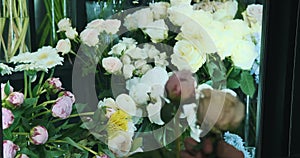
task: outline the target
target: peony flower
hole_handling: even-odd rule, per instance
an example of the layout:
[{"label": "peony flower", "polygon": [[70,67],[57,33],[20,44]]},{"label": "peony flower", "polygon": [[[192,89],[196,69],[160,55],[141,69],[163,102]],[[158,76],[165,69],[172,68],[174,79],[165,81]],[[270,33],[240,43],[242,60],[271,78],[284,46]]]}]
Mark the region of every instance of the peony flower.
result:
[{"label": "peony flower", "polygon": [[99,37],[98,39],[99,33],[96,29],[87,28],[80,33],[80,38],[84,44],[86,44],[88,46],[93,47],[91,46],[96,46],[99,42]]},{"label": "peony flower", "polygon": [[52,110],[52,114],[54,117],[58,117],[62,119],[65,119],[69,117],[72,111],[72,107],[73,103],[72,98],[68,96],[63,96],[59,98],[58,98],[55,104],[53,105]]},{"label": "peony flower", "polygon": [[127,15],[125,18],[124,22],[124,26],[129,30],[134,30],[138,28],[143,28],[147,26],[148,24],[152,23],[154,18],[153,19],[153,14],[150,8],[145,8],[137,11],[132,14]]},{"label": "peony flower", "polygon": [[246,70],[250,70],[254,62],[258,55],[258,51],[257,53],[256,50],[254,43],[249,41],[244,40],[240,40],[232,44],[231,52],[232,52],[231,58],[235,66],[239,67],[242,69]]},{"label": "peony flower", "polygon": [[5,64],[1,63],[0,64],[0,73],[2,76],[7,75],[8,75],[12,74],[13,68],[12,68]]},{"label": "peony flower", "polygon": [[[213,126],[218,129],[224,131],[224,130],[228,130],[232,128],[236,128],[240,123],[242,120],[244,116],[244,111],[245,107],[243,103],[235,96],[230,92],[219,90],[215,90],[210,88],[203,88],[200,92],[200,99],[198,111],[198,123],[200,124],[202,123],[201,127],[212,128]],[[207,129],[205,130],[209,130],[211,129]]]},{"label": "peony flower", "polygon": [[57,23],[59,31],[65,31],[69,28],[71,27],[71,22],[69,18],[63,18],[65,19],[61,19],[58,23],[58,25]]},{"label": "peony flower", "polygon": [[45,144],[47,142],[48,138],[48,132],[46,128],[42,126],[37,126],[33,128],[32,128],[30,132],[30,140],[33,144],[38,145]]},{"label": "peony flower", "polygon": [[67,29],[65,33],[66,37],[73,40],[78,36],[78,31],[77,33],[76,28],[71,28],[71,27]]},{"label": "peony flower", "polygon": [[159,99],[157,102],[153,104],[154,103],[151,103],[146,107],[148,115],[148,117],[151,123],[154,123],[160,125],[164,125],[164,121],[162,121],[161,117],[161,113],[162,103]]},{"label": "peony flower", "polygon": [[105,116],[108,118],[110,118],[112,114],[113,114],[117,111],[118,107],[115,101],[111,98],[104,98],[103,101],[99,101],[98,106],[98,108],[104,108],[102,107],[106,108],[106,112]]},{"label": "peony flower", "polygon": [[152,42],[156,43],[161,41],[167,38],[168,36],[168,28],[164,21],[165,20],[159,19],[161,20],[158,20],[148,24],[145,28],[144,31],[146,33],[150,36]]},{"label": "peony flower", "polygon": [[49,90],[54,93],[56,93],[61,90],[63,89],[62,86],[62,84],[59,78],[53,78],[55,77],[51,78],[50,78],[46,80],[46,82],[45,87]]},{"label": "peony flower", "polygon": [[189,99],[195,98],[195,80],[190,71],[184,70],[183,71],[179,71],[174,73],[169,79],[165,87],[168,94],[168,97],[171,99],[179,100],[182,102],[183,102]]},{"label": "peony flower", "polygon": [[128,114],[132,116],[135,116],[136,115],[137,107],[136,109],[136,104],[133,99],[129,95],[125,94],[122,94],[118,95],[116,99],[116,103],[119,109],[121,109]]},{"label": "peony flower", "polygon": [[[63,94],[63,96],[67,96],[71,98],[72,104],[74,104],[76,99],[75,98],[74,94],[69,91],[64,91]],[[62,95],[61,94],[61,96],[62,96]]]},{"label": "peony flower", "polygon": [[123,157],[128,155],[130,151],[132,142],[132,137],[128,132],[122,131],[118,130],[120,131],[115,131],[112,136],[109,136],[108,142],[108,146],[110,150],[114,153],[116,157]]},{"label": "peony flower", "polygon": [[[1,100],[5,99],[7,96],[5,93],[5,88],[6,84],[5,83],[1,83]],[[12,93],[14,89],[11,85],[9,88],[9,93]]]},{"label": "peony flower", "polygon": [[100,155],[102,156],[96,155],[96,158],[109,158],[109,156],[105,154]]},{"label": "peony flower", "polygon": [[179,70],[189,70],[194,73],[205,63],[206,59],[206,54],[200,51],[200,49],[196,47],[195,46],[194,44],[186,40],[181,40],[177,42],[176,43],[174,47],[174,54],[171,55],[171,63],[175,65],[178,69]]},{"label": "peony flower", "polygon": [[13,107],[20,107],[21,105],[22,103],[23,105],[24,99],[24,94],[19,92],[14,92],[10,93],[10,94],[6,100],[8,104],[12,106]]},{"label": "peony flower", "polygon": [[19,147],[11,141],[9,140],[4,140],[3,143],[3,154],[4,158],[15,158],[16,154],[19,149]]},{"label": "peony flower", "polygon": [[106,57],[108,58],[103,58],[102,63],[103,68],[109,73],[115,74],[121,71],[123,65],[120,59],[116,57]]},{"label": "peony flower", "polygon": [[56,46],[57,52],[61,52],[62,54],[63,55],[68,54],[71,50],[71,43],[69,39],[62,39],[60,40],[59,40]]},{"label": "peony flower", "polygon": [[14,121],[14,116],[12,112],[10,112],[12,111],[3,107],[2,108],[2,128],[5,129],[9,128],[11,124],[12,125]]},{"label": "peony flower", "polygon": [[19,156],[18,154],[16,158],[30,158],[25,154],[20,154]]},{"label": "peony flower", "polygon": [[164,19],[167,17],[167,10],[170,6],[171,5],[167,2],[157,2],[155,3],[150,3],[149,6],[150,8],[153,13],[153,17],[155,20]]}]

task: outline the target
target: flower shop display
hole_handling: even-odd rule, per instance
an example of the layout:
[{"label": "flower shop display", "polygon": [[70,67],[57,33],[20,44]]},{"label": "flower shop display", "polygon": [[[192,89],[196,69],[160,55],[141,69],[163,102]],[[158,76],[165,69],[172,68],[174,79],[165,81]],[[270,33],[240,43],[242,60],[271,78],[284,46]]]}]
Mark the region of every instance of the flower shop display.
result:
[{"label": "flower shop display", "polygon": [[[246,111],[248,107],[245,98],[255,99],[259,73],[260,51],[262,16],[262,6],[257,4],[250,5],[242,11],[238,11],[238,2],[234,0],[222,1],[201,1],[197,3],[186,0],[172,0],[168,2],[159,2],[151,3],[146,7],[135,9],[115,15],[110,19],[97,19],[90,21],[82,32],[77,32],[69,18],[63,18],[57,22],[58,31],[62,36],[55,45],[42,47],[35,52],[23,53],[11,58],[11,65],[0,64],[0,73],[4,75],[19,72],[24,72],[24,88],[17,91],[9,82],[1,84],[2,115],[4,134],[4,152],[7,157],[38,157],[42,155],[53,157],[146,157],[159,150],[159,157],[180,157],[180,153],[184,148],[184,140],[191,137],[196,142],[195,149],[202,150],[204,138],[211,138],[213,143],[223,140],[243,153],[245,157],[250,157],[245,142],[241,139],[244,119],[248,117]],[[74,62],[73,77],[92,78],[91,82],[87,82],[73,83],[73,91],[64,88],[60,78],[53,76],[56,67],[63,65],[64,58],[70,54],[77,56]],[[95,89],[97,103],[90,102],[83,96],[95,96],[86,90],[87,87]],[[215,156],[215,150],[210,156]]]}]

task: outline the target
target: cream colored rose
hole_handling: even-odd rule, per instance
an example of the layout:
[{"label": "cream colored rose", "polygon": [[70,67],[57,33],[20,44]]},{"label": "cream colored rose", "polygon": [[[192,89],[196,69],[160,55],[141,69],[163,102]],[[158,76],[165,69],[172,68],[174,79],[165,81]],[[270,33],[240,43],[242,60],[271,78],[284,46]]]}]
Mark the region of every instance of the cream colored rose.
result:
[{"label": "cream colored rose", "polygon": [[172,6],[185,5],[190,5],[191,4],[191,0],[172,0],[170,1],[171,5]]},{"label": "cream colored rose", "polygon": [[133,59],[145,59],[147,58],[147,54],[148,53],[144,52],[144,50],[138,47],[136,47],[128,50],[123,54],[128,55]]},{"label": "cream colored rose", "polygon": [[63,39],[59,40],[56,46],[57,52],[61,52],[62,54],[63,55],[64,55],[70,52],[71,50],[71,43],[69,39]]},{"label": "cream colored rose", "polygon": [[106,57],[108,58],[104,58],[102,61],[102,65],[105,70],[109,73],[115,74],[120,72],[122,68],[123,65],[119,58],[113,57]]},{"label": "cream colored rose", "polygon": [[245,21],[249,23],[249,25],[253,26],[256,22],[257,23],[260,25],[262,24],[262,20],[263,6],[259,4],[250,4],[252,5],[248,5],[246,11],[245,10],[242,14]]},{"label": "cream colored rose", "polygon": [[169,8],[168,9],[169,18],[170,20],[174,25],[181,26],[186,22],[184,21],[190,20],[189,18],[192,14],[193,13],[193,9],[192,6],[188,5],[184,5],[182,6],[173,6]]},{"label": "cream colored rose", "polygon": [[153,22],[149,24],[145,27],[144,32],[146,32],[150,37],[152,42],[155,43],[159,42],[167,38],[168,36],[168,28],[163,19],[159,20]]},{"label": "cream colored rose", "polygon": [[57,26],[58,24],[58,28],[59,30],[57,31],[65,31],[69,28],[71,27],[71,22],[69,18],[63,18],[65,19],[61,19],[58,23]]},{"label": "cream colored rose", "polygon": [[143,47],[144,52],[146,52],[149,58],[153,59],[155,57],[160,54],[159,50],[157,50],[155,46],[150,44],[146,43]]},{"label": "cream colored rose", "polygon": [[131,79],[129,78],[133,77],[133,72],[135,69],[135,67],[134,66],[130,64],[127,64],[123,66],[123,74],[126,80],[127,79]]},{"label": "cream colored rose", "polygon": [[234,38],[239,39],[245,38],[251,34],[251,30],[247,24],[247,23],[242,20],[238,19],[234,19],[236,20],[231,20],[226,22],[224,28],[225,26],[225,30],[230,31],[232,31],[234,34]]},{"label": "cream colored rose", "polygon": [[114,153],[116,157],[123,157],[128,155],[130,151],[132,142],[132,138],[130,134],[128,132],[122,131],[115,131],[113,134],[113,136],[110,136],[108,139],[108,146],[110,150]]},{"label": "cream colored rose", "polygon": [[119,30],[121,23],[121,21],[116,19],[109,19],[105,21],[103,28],[104,31],[111,34],[116,34]]},{"label": "cream colored rose", "polygon": [[65,33],[66,37],[73,40],[74,39],[78,36],[78,31],[77,33],[76,28],[71,28],[71,27],[67,29]]},{"label": "cream colored rose", "polygon": [[102,30],[102,26],[103,26],[105,21],[102,19],[96,19],[87,24],[86,28],[97,29],[100,33]]},{"label": "cream colored rose", "polygon": [[251,69],[252,66],[254,61],[257,57],[258,56],[258,52],[256,52],[256,49],[254,43],[250,41],[243,40],[239,40],[232,44],[231,52],[232,52],[231,58],[235,66],[237,66],[245,70],[247,70]]},{"label": "cream colored rose", "polygon": [[144,9],[141,9],[137,11],[132,14],[127,15],[125,18],[124,22],[124,26],[129,30],[134,30],[138,28],[143,28],[149,24],[153,22],[153,14],[149,7]]},{"label": "cream colored rose", "polygon": [[165,19],[167,16],[167,10],[170,6],[170,4],[166,2],[158,2],[154,3],[151,3],[149,4],[150,8],[153,13],[153,16],[155,20],[161,19]]},{"label": "cream colored rose", "polygon": [[95,46],[99,43],[99,39],[98,37],[99,33],[98,30],[89,28],[87,28],[81,32],[80,37],[81,41],[85,44],[91,47],[91,46]]},{"label": "cream colored rose", "polygon": [[179,70],[185,70],[183,69],[189,70],[194,73],[205,63],[206,59],[206,54],[200,51],[200,49],[192,43],[186,40],[181,40],[177,42],[176,43],[174,47],[174,53],[175,54],[171,55],[171,63],[175,65]]},{"label": "cream colored rose", "polygon": [[[235,16],[237,12],[238,8],[238,4],[236,0],[232,0],[234,1],[226,1],[225,3],[223,2],[218,2],[222,4],[220,5],[216,5],[216,10],[213,14],[214,19],[219,21],[223,21],[223,22],[225,21],[232,20]],[[216,3],[218,3],[217,1]]]}]

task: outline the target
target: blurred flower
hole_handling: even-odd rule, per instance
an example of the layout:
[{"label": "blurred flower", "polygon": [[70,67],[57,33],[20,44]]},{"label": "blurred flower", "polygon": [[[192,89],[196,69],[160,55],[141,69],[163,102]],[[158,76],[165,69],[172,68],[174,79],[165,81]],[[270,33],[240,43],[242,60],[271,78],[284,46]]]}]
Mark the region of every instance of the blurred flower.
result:
[{"label": "blurred flower", "polygon": [[54,117],[58,117],[62,119],[65,119],[69,117],[72,111],[72,108],[73,102],[71,98],[72,97],[67,96],[63,96],[59,98],[58,98],[55,104],[53,105],[52,110],[52,114]]},{"label": "blurred flower", "polygon": [[41,65],[39,65],[36,63],[32,63],[28,64],[25,64],[17,65],[14,70],[16,72],[31,71],[43,71],[47,73],[48,71],[49,70],[45,67]]},{"label": "blurred flower", "polygon": [[113,135],[109,136],[108,141],[108,146],[110,150],[114,153],[116,157],[123,157],[128,155],[130,151],[131,147],[132,140],[132,136],[127,132],[119,130],[120,131],[115,131]]},{"label": "blurred flower", "polygon": [[71,50],[71,43],[69,39],[63,39],[59,40],[56,46],[57,51],[62,53],[62,55],[68,54]]},{"label": "blurred flower", "polygon": [[98,39],[99,33],[96,29],[87,28],[80,33],[80,38],[84,44],[86,44],[88,46],[93,47],[91,46],[96,46],[99,42],[99,37]]},{"label": "blurred flower", "polygon": [[2,76],[7,75],[8,75],[12,74],[13,68],[12,68],[5,64],[1,63],[0,64],[0,72]]},{"label": "blurred flower", "polygon": [[129,30],[134,30],[140,28],[145,28],[148,24],[152,23],[154,18],[153,17],[153,12],[149,9],[151,8],[145,8],[137,11],[132,14],[127,15],[124,20],[124,26]]},{"label": "blurred flower", "polygon": [[9,140],[4,140],[3,143],[3,154],[4,158],[15,158],[16,154],[19,149],[19,147],[11,141]]},{"label": "blurred flower", "polygon": [[103,58],[102,61],[102,65],[105,70],[109,73],[114,74],[121,72],[121,70],[123,65],[120,59],[116,57],[106,57],[108,58]]},{"label": "blurred flower", "polygon": [[114,34],[116,34],[119,30],[121,23],[121,21],[116,19],[109,19],[105,20],[103,27],[102,25],[104,31],[107,33]]},{"label": "blurred flower", "polygon": [[130,64],[127,64],[123,66],[123,74],[125,78],[126,79],[130,79],[133,75],[133,71],[134,73],[135,67],[134,66]]},{"label": "blurred flower", "polygon": [[46,128],[42,126],[37,126],[33,128],[32,128],[30,132],[30,140],[33,144],[38,145],[45,144],[47,142],[48,138],[48,132]]},{"label": "blurred flower", "polygon": [[12,125],[14,121],[14,116],[12,112],[10,112],[12,111],[3,107],[2,108],[2,127],[3,129],[7,129],[10,125]]},{"label": "blurred flower", "polygon": [[10,94],[6,100],[9,105],[13,107],[20,107],[21,105],[22,103],[23,105],[24,99],[24,94],[19,92],[14,92],[10,93]]},{"label": "blurred flower", "polygon": [[67,28],[65,33],[66,37],[73,40],[74,39],[78,36],[78,31],[77,33],[76,28],[68,27],[70,28]]},{"label": "blurred flower", "polygon": [[117,105],[119,109],[121,109],[127,113],[128,114],[132,116],[135,116],[136,114],[136,104],[133,99],[129,95],[125,94],[121,94],[117,96],[116,101],[116,105]]},{"label": "blurred flower", "polygon": [[152,12],[153,12],[153,16],[155,20],[164,19],[167,17],[167,8],[171,6],[170,5],[168,2],[157,2],[155,3],[150,3],[149,6]]},{"label": "blurred flower", "polygon": [[262,24],[262,20],[263,14],[262,16],[263,10],[263,5],[259,4],[250,4],[252,5],[248,5],[246,9],[242,14],[243,15],[243,19],[251,26],[252,26],[257,23],[260,25]]},{"label": "blurred flower", "polygon": [[164,20],[160,19],[161,20],[157,20],[151,23],[150,23],[146,26],[145,27],[143,31],[149,35],[151,39],[152,42],[156,43],[161,41],[167,38],[168,36],[168,29],[167,25],[166,25]]},{"label": "blurred flower", "polygon": [[120,55],[118,56],[122,55],[125,51],[136,47],[137,41],[136,43],[135,39],[123,37],[122,40],[120,40],[118,44],[114,45],[111,50],[108,54],[111,55]]},{"label": "blurred flower", "polygon": [[65,19],[61,19],[58,23],[58,25],[57,23],[59,31],[65,31],[69,28],[71,27],[71,20],[68,18],[63,18]]},{"label": "blurred flower", "polygon": [[21,154],[17,155],[17,157],[15,158],[30,158],[25,154]]},{"label": "blurred flower", "polygon": [[165,87],[169,98],[173,100],[178,100],[182,102],[186,102],[185,101],[190,99],[195,98],[195,80],[190,71],[186,70],[182,70],[182,71],[175,72],[169,79]]},{"label": "blurred flower", "polygon": [[[1,83],[1,100],[5,99],[7,96],[5,93],[5,88],[6,84],[5,83]],[[9,94],[13,92],[14,89],[11,85],[9,88]]]},{"label": "blurred flower", "polygon": [[62,86],[62,84],[59,78],[52,77],[52,78],[47,79],[45,83],[45,88],[52,93],[54,93],[54,94],[58,92],[63,89]]},{"label": "blurred flower", "polygon": [[100,155],[102,156],[96,155],[96,158],[109,158],[109,156],[105,154]]}]

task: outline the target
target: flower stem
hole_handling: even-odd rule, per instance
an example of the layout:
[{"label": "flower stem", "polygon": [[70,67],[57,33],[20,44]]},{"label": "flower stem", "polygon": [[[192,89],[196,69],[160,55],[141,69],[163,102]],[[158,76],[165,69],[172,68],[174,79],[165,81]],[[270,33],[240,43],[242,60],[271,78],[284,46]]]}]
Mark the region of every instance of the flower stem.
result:
[{"label": "flower stem", "polygon": [[39,116],[41,116],[48,113],[51,113],[51,111],[49,110],[42,112],[35,115],[28,119],[30,119],[30,120]]},{"label": "flower stem", "polygon": [[[85,112],[87,113],[82,113],[70,115],[68,118],[72,118],[80,116],[87,116],[94,115],[94,112]],[[50,122],[54,123],[62,120],[63,119],[59,118],[57,119],[56,119]]]},{"label": "flower stem", "polygon": [[235,68],[232,66],[229,70],[226,75],[226,77],[227,79],[233,70]]},{"label": "flower stem", "polygon": [[24,98],[28,97],[27,96],[28,86],[27,81],[28,83],[27,78],[27,74],[25,70],[24,72]]},{"label": "flower stem", "polygon": [[39,106],[45,106],[49,104],[55,103],[57,101],[55,100],[49,100],[51,101],[47,101],[42,103],[38,105],[37,104],[37,108]]},{"label": "flower stem", "polygon": [[[95,155],[97,155],[99,154],[95,151],[94,151],[91,149],[87,147],[80,144],[76,143],[77,146]],[[69,144],[67,141],[61,140],[56,140],[52,141],[48,141],[51,142],[58,143],[62,143]]]},{"label": "flower stem", "polygon": [[22,132],[14,132],[11,134],[15,135],[19,135],[28,136],[29,134],[30,133]]}]

